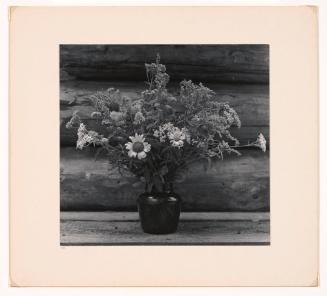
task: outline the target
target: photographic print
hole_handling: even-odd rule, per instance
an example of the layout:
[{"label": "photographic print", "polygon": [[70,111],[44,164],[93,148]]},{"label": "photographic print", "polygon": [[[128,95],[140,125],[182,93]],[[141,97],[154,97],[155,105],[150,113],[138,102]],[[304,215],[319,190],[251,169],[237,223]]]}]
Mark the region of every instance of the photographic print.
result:
[{"label": "photographic print", "polygon": [[60,152],[60,245],[266,245],[270,245],[269,98],[269,44],[159,45],[87,45],[61,44],[60,49]]}]

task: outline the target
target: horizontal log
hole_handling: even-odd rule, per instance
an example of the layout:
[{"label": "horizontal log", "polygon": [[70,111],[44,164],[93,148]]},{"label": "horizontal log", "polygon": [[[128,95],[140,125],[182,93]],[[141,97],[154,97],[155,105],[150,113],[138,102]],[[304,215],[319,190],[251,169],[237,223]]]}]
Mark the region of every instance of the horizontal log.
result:
[{"label": "horizontal log", "polygon": [[[259,132],[263,133],[269,142],[269,88],[265,85],[239,85],[209,84],[207,85],[217,93],[217,99],[223,102],[228,102],[238,113],[242,122],[242,128],[233,130],[234,135],[238,137],[242,143],[255,140]],[[60,91],[60,110],[61,126],[60,133],[62,145],[75,145],[76,141],[76,130],[66,130],[65,125],[69,120],[75,110],[79,110],[79,114],[91,130],[99,126],[95,120],[90,119],[90,114],[94,111],[89,97],[96,91],[104,91],[110,87],[113,87],[121,90],[122,95],[135,99],[139,97],[142,90],[144,90],[144,84],[132,82],[104,82],[82,81],[67,81],[61,82]],[[177,92],[178,84],[172,84],[170,90],[173,94]],[[100,127],[99,132],[106,135],[106,130]]]},{"label": "horizontal log", "polygon": [[270,228],[269,213],[222,213],[212,212],[188,213],[182,212],[177,232],[173,234],[163,235],[149,235],[142,232],[137,212],[61,212],[60,235],[60,241],[61,245],[269,245],[270,241]]},{"label": "horizontal log", "polygon": [[[175,185],[175,189],[183,198],[183,211],[265,211],[269,209],[269,153],[253,150],[244,150],[241,157],[231,156],[222,161],[216,162],[210,170],[205,172],[200,164],[192,166],[184,182]],[[60,188],[61,196],[61,210],[136,210],[136,198],[144,189],[144,185],[131,176],[120,176],[116,170],[112,168],[108,160],[104,158],[94,162],[94,149],[88,148],[83,151],[79,151],[72,148],[61,148],[60,166],[61,170],[61,184]]]},{"label": "horizontal log", "polygon": [[[254,222],[263,221],[270,221],[270,212],[182,212],[180,219],[184,221],[250,221]],[[138,212],[110,211],[91,212],[91,211],[86,212],[78,211],[62,211],[60,214],[60,219],[62,222],[73,221],[91,221],[106,222],[104,221],[112,222],[117,221],[121,222],[132,221],[139,221],[139,216]]]},{"label": "horizontal log", "polygon": [[114,79],[121,80],[145,80],[145,72],[144,63],[150,63],[155,61],[157,52],[161,57],[161,62],[166,65],[167,71],[172,80],[193,79],[191,80],[200,81],[260,83],[268,83],[269,79],[269,45],[60,45],[60,64],[62,71],[61,79],[66,79],[67,75],[78,79],[93,80],[110,80]]}]

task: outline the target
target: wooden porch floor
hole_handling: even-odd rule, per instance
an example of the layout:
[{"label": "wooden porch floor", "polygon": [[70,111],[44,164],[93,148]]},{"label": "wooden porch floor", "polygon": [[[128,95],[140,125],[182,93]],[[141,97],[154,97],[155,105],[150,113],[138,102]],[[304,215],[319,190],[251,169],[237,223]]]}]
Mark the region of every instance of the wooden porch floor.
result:
[{"label": "wooden porch floor", "polygon": [[270,245],[270,214],[267,212],[262,213],[226,212],[182,212],[177,232],[173,234],[163,235],[155,235],[143,233],[140,224],[137,212],[115,212],[108,211],[104,212],[61,212],[60,221],[60,244],[63,246],[86,245]]}]

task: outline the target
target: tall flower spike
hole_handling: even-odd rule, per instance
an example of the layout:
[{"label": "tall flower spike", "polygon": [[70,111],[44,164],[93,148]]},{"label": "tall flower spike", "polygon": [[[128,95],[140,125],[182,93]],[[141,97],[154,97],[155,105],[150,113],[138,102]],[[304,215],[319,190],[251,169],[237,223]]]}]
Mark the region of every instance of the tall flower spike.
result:
[{"label": "tall flower spike", "polygon": [[266,140],[262,133],[261,132],[258,136],[257,141],[256,139],[255,145],[260,148],[263,152],[266,152]]}]

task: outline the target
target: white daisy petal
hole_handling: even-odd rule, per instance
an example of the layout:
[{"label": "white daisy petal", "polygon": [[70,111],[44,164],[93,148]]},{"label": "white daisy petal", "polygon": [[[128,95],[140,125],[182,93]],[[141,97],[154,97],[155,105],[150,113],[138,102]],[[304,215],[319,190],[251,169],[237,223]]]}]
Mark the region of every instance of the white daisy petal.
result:
[{"label": "white daisy petal", "polygon": [[137,154],[138,159],[142,159],[146,157],[146,153],[143,151]]},{"label": "white daisy petal", "polygon": [[134,151],[130,150],[129,149],[128,154],[129,157],[133,157],[133,152]]},{"label": "white daisy petal", "polygon": [[128,156],[131,157],[136,157],[137,155],[137,153],[131,150],[128,152]]},{"label": "white daisy petal", "polygon": [[144,140],[143,135],[141,135],[135,134],[134,141],[135,142],[143,142]]},{"label": "white daisy petal", "polygon": [[129,142],[125,144],[127,150],[131,150],[132,148],[133,143],[131,142]]}]

